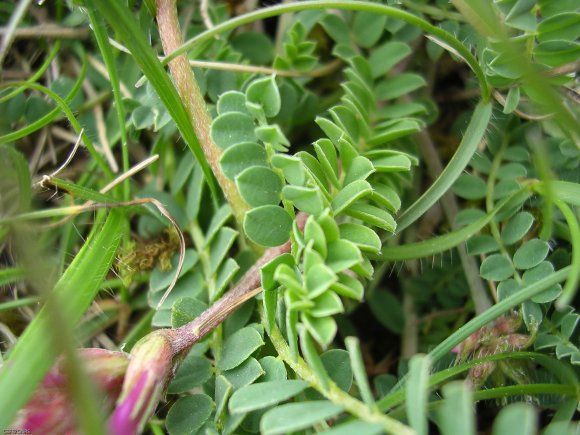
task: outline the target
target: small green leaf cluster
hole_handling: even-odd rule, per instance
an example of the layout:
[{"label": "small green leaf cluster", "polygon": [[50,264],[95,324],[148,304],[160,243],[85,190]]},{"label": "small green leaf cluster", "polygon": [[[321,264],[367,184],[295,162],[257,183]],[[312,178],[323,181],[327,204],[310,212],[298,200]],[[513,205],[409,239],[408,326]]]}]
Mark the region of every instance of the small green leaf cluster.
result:
[{"label": "small green leaf cluster", "polygon": [[[549,1],[536,2],[524,0],[494,1],[494,10],[499,14],[504,25],[505,37],[509,38],[509,43],[504,39],[497,37],[499,31],[485,42],[479,41],[478,50],[485,66],[488,79],[493,86],[507,90],[504,106],[504,113],[511,113],[519,108],[529,109],[528,99],[541,104],[544,97],[525,78],[529,72],[524,65],[534,63],[534,67],[542,74],[547,84],[555,88],[572,85],[572,78],[565,70],[566,66],[576,61],[580,55],[580,15],[574,2],[563,1],[559,2]],[[546,74],[551,71],[555,73]]]}]

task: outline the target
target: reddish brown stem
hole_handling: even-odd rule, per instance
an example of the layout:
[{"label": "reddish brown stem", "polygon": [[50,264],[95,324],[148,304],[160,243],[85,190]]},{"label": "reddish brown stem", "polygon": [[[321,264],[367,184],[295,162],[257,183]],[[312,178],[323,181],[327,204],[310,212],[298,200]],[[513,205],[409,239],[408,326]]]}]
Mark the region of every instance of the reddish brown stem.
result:
[{"label": "reddish brown stem", "polygon": [[[260,271],[262,267],[277,257],[285,253],[290,252],[291,246],[290,241],[283,245],[266,250],[260,259],[252,266],[235,286],[206,310],[199,316],[191,322],[178,328],[166,331],[171,340],[174,353],[175,355],[187,349],[199,341],[214,329],[242,304],[262,291],[260,284]],[[303,213],[299,213],[296,218],[299,228],[303,229],[308,215]]]}]

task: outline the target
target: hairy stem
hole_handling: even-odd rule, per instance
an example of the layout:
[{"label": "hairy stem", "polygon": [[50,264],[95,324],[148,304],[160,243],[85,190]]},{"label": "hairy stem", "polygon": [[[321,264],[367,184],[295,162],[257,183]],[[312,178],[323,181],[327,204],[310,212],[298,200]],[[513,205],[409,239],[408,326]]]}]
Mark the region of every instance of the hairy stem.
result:
[{"label": "hairy stem", "polygon": [[[466,279],[468,283],[471,296],[474,302],[475,310],[476,314],[480,314],[487,310],[492,305],[485,288],[479,276],[479,269],[474,258],[468,255],[463,244],[456,247],[457,248],[464,271]],[[427,131],[423,130],[417,136],[418,142],[422,152],[425,157],[425,163],[429,174],[434,181],[444,171],[438,154],[432,141]],[[454,221],[458,211],[458,206],[455,196],[450,189],[441,198],[441,204],[446,218],[450,226],[454,229]]]},{"label": "hairy stem", "polygon": [[[234,183],[223,175],[219,162],[222,151],[211,139],[210,128],[212,120],[189,63],[186,55],[179,55],[169,62],[169,68],[180,97],[183,102],[207,160],[228,202],[239,225],[242,225],[244,215],[247,210],[247,206],[241,197]],[[157,22],[164,52],[168,54],[180,47],[183,42],[179,24],[175,0],[157,0]]]},{"label": "hairy stem", "polygon": [[343,406],[345,410],[365,421],[375,423],[381,424],[385,432],[389,434],[400,435],[410,435],[414,433],[412,429],[398,421],[382,414],[377,410],[368,406],[342,390],[332,381],[328,381],[328,388],[322,385],[317,377],[303,359],[299,357],[294,359],[287,343],[281,332],[275,324],[270,330],[269,335],[272,343],[278,354],[287,365],[301,378],[309,382],[313,388],[317,390],[329,400],[335,403]]}]

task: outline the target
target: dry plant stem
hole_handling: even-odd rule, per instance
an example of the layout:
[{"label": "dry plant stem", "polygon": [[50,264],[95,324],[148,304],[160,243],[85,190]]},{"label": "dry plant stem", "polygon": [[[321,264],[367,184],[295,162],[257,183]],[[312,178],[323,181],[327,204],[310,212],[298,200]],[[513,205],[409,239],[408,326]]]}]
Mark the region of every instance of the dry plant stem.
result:
[{"label": "dry plant stem", "polygon": [[[247,206],[240,196],[234,183],[225,177],[219,164],[219,159],[222,152],[212,140],[210,134],[211,118],[186,56],[182,55],[169,62],[169,68],[180,97],[187,111],[205,156],[219,184],[222,189],[227,200],[230,205],[239,225],[242,224],[244,215],[247,210]],[[175,0],[157,0],[157,21],[164,52],[168,54],[178,48],[183,42],[180,30]]]},{"label": "dry plant stem", "polygon": [[[54,24],[43,24],[39,25],[24,27],[20,27],[15,30],[13,34],[13,39],[38,39],[42,38],[49,39],[84,39],[88,38],[90,34],[88,28],[75,28],[65,27]],[[0,27],[0,35],[3,36],[7,34],[9,29],[6,27]]]}]

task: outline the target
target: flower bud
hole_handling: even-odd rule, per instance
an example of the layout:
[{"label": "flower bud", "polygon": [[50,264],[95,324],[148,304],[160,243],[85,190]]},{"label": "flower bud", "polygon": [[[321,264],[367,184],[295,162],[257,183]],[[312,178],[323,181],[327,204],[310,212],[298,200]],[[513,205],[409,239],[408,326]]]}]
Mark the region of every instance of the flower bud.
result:
[{"label": "flower bud", "polygon": [[[65,360],[60,357],[39,385],[29,402],[19,411],[15,420],[11,427],[18,429],[25,428],[33,433],[76,433],[76,423],[73,403],[70,395]],[[105,406],[109,409],[118,397],[129,361],[128,355],[122,352],[115,352],[107,350],[91,348],[78,350],[79,359],[84,367],[84,371],[105,396]]]},{"label": "flower bud", "polygon": [[173,349],[169,338],[163,329],[146,336],[137,343],[131,352],[129,365],[123,385],[121,395],[117,401],[116,407],[109,421],[109,433],[113,435],[130,435],[140,433],[146,422],[150,418],[162,396],[165,387],[173,374]]}]

